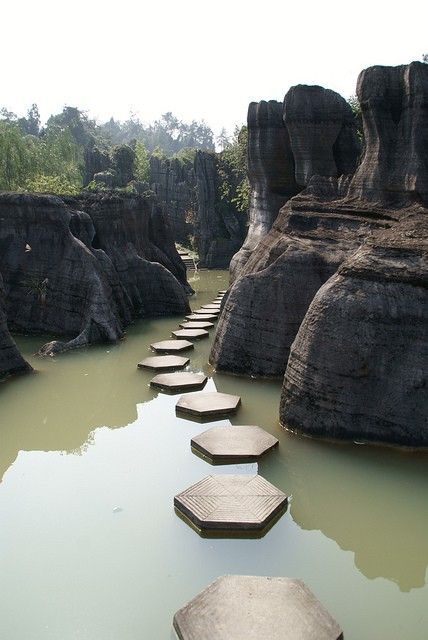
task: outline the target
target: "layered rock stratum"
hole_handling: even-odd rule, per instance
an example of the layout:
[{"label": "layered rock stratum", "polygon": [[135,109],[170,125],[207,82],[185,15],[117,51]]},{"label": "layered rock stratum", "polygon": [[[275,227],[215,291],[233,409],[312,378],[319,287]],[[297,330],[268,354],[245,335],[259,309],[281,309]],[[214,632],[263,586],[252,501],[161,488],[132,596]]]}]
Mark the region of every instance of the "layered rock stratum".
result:
[{"label": "layered rock stratum", "polygon": [[29,333],[49,333],[64,337],[62,341],[55,341],[42,348],[42,353],[51,353],[99,341],[114,341],[123,337],[124,327],[137,317],[186,313],[189,309],[185,286],[184,269],[173,244],[162,224],[162,216],[156,218],[152,202],[143,197],[121,195],[83,196],[79,199],[68,199],[68,205],[58,197],[45,195],[4,193],[0,195],[0,270],[3,276],[5,292],[5,306],[9,327],[13,331]]}]

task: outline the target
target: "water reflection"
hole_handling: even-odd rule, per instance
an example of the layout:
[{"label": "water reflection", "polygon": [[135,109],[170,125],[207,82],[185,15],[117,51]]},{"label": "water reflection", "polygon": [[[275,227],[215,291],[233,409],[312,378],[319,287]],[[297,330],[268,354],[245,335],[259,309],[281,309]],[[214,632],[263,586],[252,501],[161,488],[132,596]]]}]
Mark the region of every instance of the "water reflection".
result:
[{"label": "water reflection", "polygon": [[403,592],[424,586],[428,561],[428,541],[426,497],[428,492],[427,456],[415,454],[405,454],[386,449],[320,443],[286,434],[287,449],[284,456],[276,458],[275,463],[262,459],[259,465],[260,473],[279,486],[286,484],[293,494],[291,515],[302,529],[318,530],[335,541],[342,549],[355,552],[355,566],[369,579],[382,577],[395,582]]}]

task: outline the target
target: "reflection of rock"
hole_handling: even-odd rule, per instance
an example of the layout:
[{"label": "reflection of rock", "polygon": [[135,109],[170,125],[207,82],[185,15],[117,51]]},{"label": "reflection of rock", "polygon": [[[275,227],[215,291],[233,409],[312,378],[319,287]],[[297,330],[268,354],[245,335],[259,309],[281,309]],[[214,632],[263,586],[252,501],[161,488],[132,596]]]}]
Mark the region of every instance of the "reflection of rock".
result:
[{"label": "reflection of rock", "polygon": [[[50,353],[99,341],[113,341],[122,337],[124,326],[137,316],[162,315],[173,313],[185,313],[189,308],[184,288],[185,280],[184,269],[171,239],[162,225],[162,217],[157,218],[153,204],[145,197],[129,197],[89,196],[85,204],[90,214],[68,208],[58,197],[32,194],[0,193],[0,267],[4,280],[8,321],[11,330],[29,333],[51,333],[72,338],[66,342],[53,342],[43,352]],[[75,207],[77,200],[69,198],[68,202]],[[181,278],[181,285],[171,271]]]},{"label": "reflection of rock", "polygon": [[406,445],[428,446],[428,241],[428,215],[409,216],[390,230],[377,234],[350,257],[317,293],[306,315],[292,347],[285,376],[280,413],[282,422],[291,428],[308,434],[326,437],[380,441]]},{"label": "reflection of rock", "polygon": [[31,367],[24,359],[21,355],[16,344],[13,339],[8,330],[7,321],[3,306],[4,304],[4,298],[3,281],[0,274],[0,379],[15,374],[31,371]]},{"label": "reflection of rock", "polygon": [[[428,478],[425,455],[408,455],[389,450],[351,445],[324,445],[312,440],[291,437],[287,442],[286,465],[273,468],[268,459],[259,461],[259,473],[270,481],[293,494],[290,511],[295,522],[304,530],[318,530],[334,541],[345,551],[353,551],[356,568],[369,579],[384,578],[397,584],[401,591],[424,587],[428,558],[428,550],[426,497],[428,490]],[[289,479],[284,484],[284,477]]]}]

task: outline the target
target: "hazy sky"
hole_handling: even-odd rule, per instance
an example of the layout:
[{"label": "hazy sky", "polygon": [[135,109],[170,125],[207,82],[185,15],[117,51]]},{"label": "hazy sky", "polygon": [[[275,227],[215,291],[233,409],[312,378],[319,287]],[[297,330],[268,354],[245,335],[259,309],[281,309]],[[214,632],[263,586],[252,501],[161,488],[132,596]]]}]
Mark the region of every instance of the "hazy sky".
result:
[{"label": "hazy sky", "polygon": [[282,98],[289,87],[297,83],[318,84],[334,89],[346,97],[354,93],[359,70],[374,64],[397,65],[420,59],[428,49],[428,0],[410,0],[399,2],[380,0],[336,1],[323,0],[289,1],[261,0],[257,2],[238,0],[160,0],[151,2],[127,0],[109,3],[96,0],[42,0],[31,2],[17,0],[3,4],[1,13],[0,60],[0,103],[22,115],[33,101],[38,104],[43,118],[62,109],[65,104],[82,108],[98,119],[125,118],[133,110],[146,122],[170,110],[183,120],[203,119],[217,131],[223,126],[229,129],[245,121],[248,103],[253,100]]}]

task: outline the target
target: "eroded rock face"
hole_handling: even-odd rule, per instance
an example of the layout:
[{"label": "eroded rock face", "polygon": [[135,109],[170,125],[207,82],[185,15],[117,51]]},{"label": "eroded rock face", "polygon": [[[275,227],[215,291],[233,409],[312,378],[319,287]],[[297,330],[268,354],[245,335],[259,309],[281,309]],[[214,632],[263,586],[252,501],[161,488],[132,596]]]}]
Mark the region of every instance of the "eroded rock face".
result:
[{"label": "eroded rock face", "polygon": [[249,217],[249,227],[246,239],[240,251],[234,256],[230,266],[230,276],[232,282],[238,277],[252,253],[260,241],[269,231],[282,205],[300,190],[295,181],[294,174],[295,170],[288,132],[283,123],[283,111],[282,104],[276,101],[262,101],[258,103],[253,102],[249,106],[247,119],[248,133],[248,174],[251,190]]},{"label": "eroded rock face", "polygon": [[195,158],[194,167],[196,183],[197,215],[195,222],[195,232],[200,262],[200,267],[213,268],[227,268],[233,255],[241,247],[246,231],[246,217],[237,211],[232,204],[222,202],[219,195],[218,158],[212,153],[197,151]]},{"label": "eroded rock face", "polygon": [[[174,255],[151,242],[150,233],[160,221],[151,221],[152,213],[150,202],[143,204],[144,198],[123,198],[88,196],[85,206],[90,213],[73,209],[57,197],[34,194],[0,193],[0,268],[4,278],[6,309],[10,329],[18,332],[35,333],[51,333],[67,337],[67,341],[50,343],[41,351],[50,353],[99,341],[114,341],[122,337],[124,327],[135,317],[173,313],[185,313],[189,307],[184,288],[161,261],[172,264]],[[77,206],[78,200],[69,198],[68,203]],[[177,254],[177,269],[182,268]]]},{"label": "eroded rock face", "polygon": [[283,113],[284,122],[288,131],[295,167],[295,178],[298,185],[306,187],[313,175],[335,177],[354,173],[360,150],[360,146],[356,133],[354,116],[350,106],[343,97],[331,90],[318,86],[297,85],[289,90],[284,98]]},{"label": "eroded rock face", "polygon": [[292,346],[284,381],[280,412],[281,421],[286,426],[306,434],[331,438],[383,442],[412,446],[428,446],[428,379],[428,212],[409,215],[388,231],[379,232],[349,257],[318,292],[311,304]]},{"label": "eroded rock face", "polygon": [[361,106],[363,121],[365,144],[365,153],[352,181],[348,196],[388,205],[399,202],[405,206],[412,202],[422,201],[428,206],[428,162],[427,158],[428,138],[428,65],[420,62],[412,62],[411,64],[395,67],[374,66],[363,71],[358,78],[357,93]]},{"label": "eroded rock face", "polygon": [[[243,275],[234,283],[227,297],[218,325],[211,353],[210,361],[220,370],[247,375],[280,377],[284,374],[291,345],[308,308],[317,291],[336,270],[341,263],[375,230],[390,223],[380,217],[369,219],[349,211],[332,215],[330,202],[324,200],[326,193],[337,193],[337,180],[315,179],[308,190],[288,202],[282,209],[269,234],[263,238],[245,266]],[[314,193],[321,194],[314,207]]]},{"label": "eroded rock face", "polygon": [[0,379],[17,374],[31,371],[32,367],[26,362],[20,353],[16,344],[9,332],[6,315],[4,309],[4,291],[2,278],[0,274]]}]

